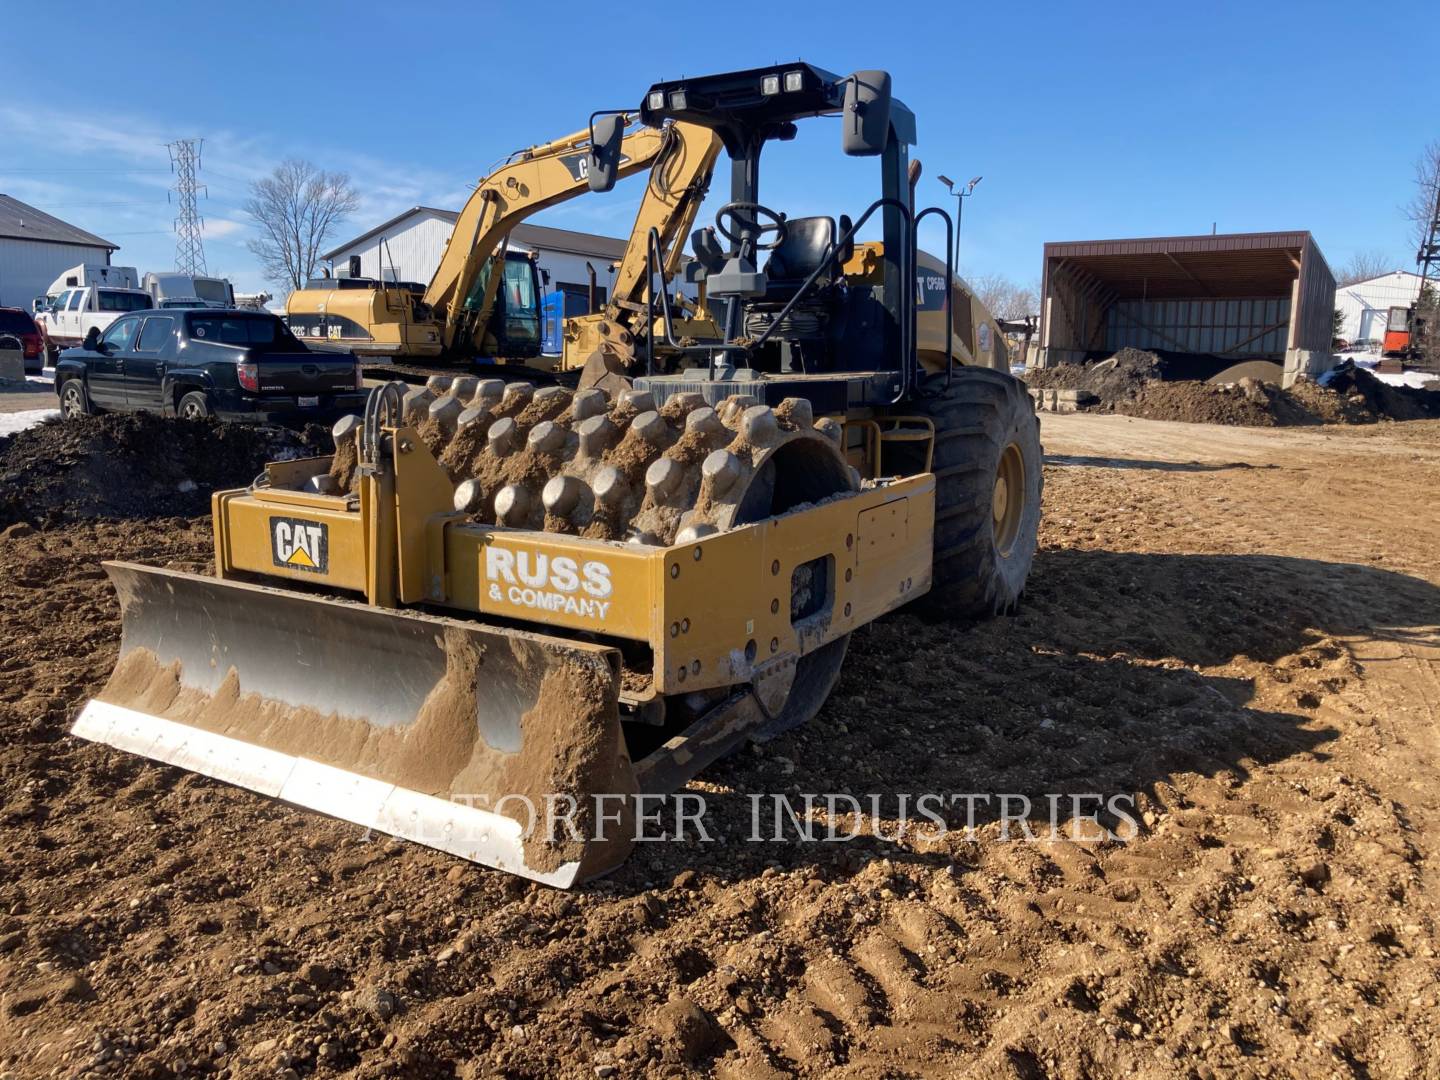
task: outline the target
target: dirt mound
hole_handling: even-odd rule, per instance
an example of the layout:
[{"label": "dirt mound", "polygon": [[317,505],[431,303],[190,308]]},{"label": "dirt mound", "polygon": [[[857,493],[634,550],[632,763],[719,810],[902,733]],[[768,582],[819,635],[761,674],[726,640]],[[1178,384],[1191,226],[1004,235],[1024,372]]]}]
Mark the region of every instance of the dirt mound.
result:
[{"label": "dirt mound", "polygon": [[0,441],[0,528],[22,520],[39,525],[86,518],[147,518],[204,514],[213,490],[247,485],[269,460],[328,453],[334,448],[327,431],[313,425],[301,433],[270,427],[162,418],[151,413],[115,414],[47,422]]},{"label": "dirt mound", "polygon": [[1302,382],[1287,390],[1273,383],[1251,378],[1216,384],[1201,381],[1172,379],[1174,364],[1158,354],[1125,348],[1108,360],[1082,364],[1064,364],[1027,373],[1026,382],[1033,387],[1085,390],[1096,398],[1082,407],[1090,411],[1112,412],[1149,419],[1257,427],[1373,423],[1383,420],[1413,420],[1440,416],[1440,393],[1389,385],[1348,361],[1328,375],[1325,382]]},{"label": "dirt mound", "polygon": [[1402,420],[1422,419],[1440,417],[1440,393],[1406,386],[1393,386],[1378,379],[1369,371],[1347,360],[1327,374],[1324,385],[1312,384],[1306,388],[1311,391],[1322,390],[1343,398],[1354,407],[1364,409],[1380,417]]},{"label": "dirt mound", "polygon": [[1342,417],[1340,405],[1330,410],[1335,415],[1319,418],[1288,393],[1273,385],[1246,379],[1240,384],[1213,385],[1197,381],[1145,383],[1132,395],[1111,402],[1110,411],[1150,419],[1243,426],[1291,426],[1329,422],[1362,422],[1345,413]]},{"label": "dirt mound", "polygon": [[1131,396],[1139,392],[1148,382],[1164,378],[1166,371],[1166,361],[1157,353],[1126,347],[1108,359],[1077,364],[1062,364],[1026,373],[1026,381],[1031,387],[1042,388],[1087,390],[1104,401],[1112,401]]}]

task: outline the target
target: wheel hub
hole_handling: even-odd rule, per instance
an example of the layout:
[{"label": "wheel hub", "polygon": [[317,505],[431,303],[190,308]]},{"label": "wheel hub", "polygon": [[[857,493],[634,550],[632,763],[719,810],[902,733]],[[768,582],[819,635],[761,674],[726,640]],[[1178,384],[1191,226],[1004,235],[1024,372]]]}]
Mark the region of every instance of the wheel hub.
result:
[{"label": "wheel hub", "polygon": [[1005,448],[998,463],[992,497],[992,530],[995,546],[1002,556],[1009,554],[1019,533],[1024,502],[1025,480],[1025,469],[1023,455],[1017,443],[1010,443]]}]

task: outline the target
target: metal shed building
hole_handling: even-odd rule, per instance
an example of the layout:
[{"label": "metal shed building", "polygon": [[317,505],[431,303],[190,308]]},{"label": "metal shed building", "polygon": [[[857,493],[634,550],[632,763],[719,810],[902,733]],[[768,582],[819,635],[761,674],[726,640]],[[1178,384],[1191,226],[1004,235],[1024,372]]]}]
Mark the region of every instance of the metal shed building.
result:
[{"label": "metal shed building", "polygon": [[1287,379],[1324,370],[1329,362],[1336,288],[1333,276],[1310,232],[1298,231],[1047,243],[1044,249],[1039,366],[1084,360],[1098,353],[1109,355],[1122,347],[1210,355],[1237,361],[1261,358],[1284,362]]},{"label": "metal shed building", "polygon": [[45,294],[47,288],[62,272],[82,263],[108,265],[116,245],[4,194],[0,194],[0,306],[29,308],[32,300]]}]

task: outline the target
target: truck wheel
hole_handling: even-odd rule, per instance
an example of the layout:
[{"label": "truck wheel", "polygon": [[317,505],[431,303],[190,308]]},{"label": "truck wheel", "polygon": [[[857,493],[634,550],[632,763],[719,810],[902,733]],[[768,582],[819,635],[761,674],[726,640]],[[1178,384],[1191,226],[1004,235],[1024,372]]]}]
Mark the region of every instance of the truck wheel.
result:
[{"label": "truck wheel", "polygon": [[210,415],[211,411],[205,393],[201,391],[192,391],[185,394],[180,400],[177,406],[177,414],[180,418],[190,420],[202,419]]},{"label": "truck wheel", "polygon": [[90,403],[84,384],[81,380],[72,378],[63,384],[60,393],[60,408],[63,419],[70,420],[81,416],[92,415],[94,411]]},{"label": "truck wheel", "polygon": [[[896,408],[896,413],[929,417],[937,430],[932,468],[937,480],[932,587],[916,606],[928,614],[950,618],[984,618],[1013,611],[1023,591],[1037,545],[1043,480],[1039,420],[1024,384],[1007,373],[969,366],[956,368],[948,389],[943,374],[926,379],[915,399]],[[882,465],[888,474],[896,464],[922,469],[924,461],[906,460],[907,444],[897,443]]]}]

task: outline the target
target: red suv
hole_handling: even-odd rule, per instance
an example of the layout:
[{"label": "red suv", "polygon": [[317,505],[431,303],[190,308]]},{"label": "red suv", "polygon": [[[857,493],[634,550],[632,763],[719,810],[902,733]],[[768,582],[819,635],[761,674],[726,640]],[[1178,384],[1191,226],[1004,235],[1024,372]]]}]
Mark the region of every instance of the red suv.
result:
[{"label": "red suv", "polygon": [[24,357],[25,371],[29,373],[41,373],[44,362],[44,346],[40,331],[29,313],[19,308],[0,307],[0,341],[9,336],[18,339]]}]

